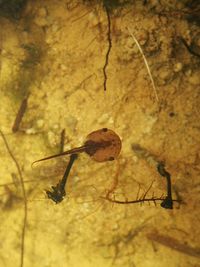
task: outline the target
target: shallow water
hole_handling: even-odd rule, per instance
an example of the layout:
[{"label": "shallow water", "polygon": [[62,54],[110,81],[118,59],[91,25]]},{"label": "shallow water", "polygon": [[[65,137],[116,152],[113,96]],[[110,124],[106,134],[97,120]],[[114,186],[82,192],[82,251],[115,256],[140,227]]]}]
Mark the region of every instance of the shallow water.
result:
[{"label": "shallow water", "polygon": [[[163,266],[180,267],[198,266],[200,252],[199,237],[199,160],[200,128],[199,112],[200,96],[199,92],[200,80],[199,62],[200,36],[198,21],[191,20],[188,14],[199,11],[189,1],[184,4],[179,1],[146,1],[132,1],[128,4],[108,11],[110,20],[110,36],[108,25],[108,15],[100,3],[89,4],[85,1],[50,1],[29,1],[18,20],[5,16],[0,16],[0,118],[1,124],[0,129],[3,133],[18,165],[9,154],[4,142],[0,138],[1,178],[0,186],[1,202],[1,245],[0,266],[22,266],[22,258],[24,267],[45,266],[69,267],[112,266],[138,267]],[[65,129],[64,151],[82,145],[87,135],[93,131],[105,127],[114,130],[122,139],[122,150],[117,160],[101,163],[93,161],[87,155],[81,154],[71,170],[66,189],[67,197],[57,205],[47,198],[45,191],[56,185],[62,177],[69,159],[65,157],[39,163],[31,167],[33,161],[59,152],[61,144],[61,131]],[[156,167],[159,162],[165,162],[166,170],[171,174],[173,199],[182,199],[181,205],[174,202],[174,210],[160,208],[160,203],[126,204],[122,205],[110,202],[105,198],[109,195],[113,200],[128,201],[142,198],[150,186],[147,198],[166,196],[166,179],[159,174]],[[28,95],[27,105],[18,121],[18,130],[13,133],[12,129],[21,104]],[[27,217],[24,221],[24,202],[27,204]],[[135,37],[141,47],[142,55],[131,34]],[[191,47],[189,51],[181,38]],[[155,92],[149,72],[151,73],[155,88]],[[148,71],[143,56],[148,63]],[[25,235],[22,237],[25,222]],[[20,180],[19,168],[22,175]]]}]

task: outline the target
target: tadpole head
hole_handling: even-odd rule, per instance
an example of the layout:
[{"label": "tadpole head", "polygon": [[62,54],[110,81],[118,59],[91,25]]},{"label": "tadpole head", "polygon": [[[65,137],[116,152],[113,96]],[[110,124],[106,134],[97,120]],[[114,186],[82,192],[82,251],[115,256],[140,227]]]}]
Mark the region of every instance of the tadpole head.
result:
[{"label": "tadpole head", "polygon": [[94,131],[88,135],[85,144],[85,152],[94,160],[98,162],[102,162],[109,161],[116,159],[119,155],[121,150],[121,141],[119,137],[115,132],[111,130],[106,128],[102,128],[102,129],[95,131]]}]

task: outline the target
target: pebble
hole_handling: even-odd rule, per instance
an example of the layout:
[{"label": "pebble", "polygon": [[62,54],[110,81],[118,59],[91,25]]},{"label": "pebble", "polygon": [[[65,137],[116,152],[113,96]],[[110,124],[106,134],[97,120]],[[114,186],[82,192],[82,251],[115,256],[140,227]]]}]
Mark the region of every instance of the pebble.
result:
[{"label": "pebble", "polygon": [[40,129],[43,128],[44,124],[44,120],[42,119],[38,119],[36,122],[36,127]]},{"label": "pebble", "polygon": [[180,62],[179,62],[175,64],[174,67],[174,72],[180,72],[182,70],[183,66],[184,65]]},{"label": "pebble", "polygon": [[45,7],[41,7],[38,11],[38,16],[42,17],[46,17],[47,15],[47,11]]},{"label": "pebble", "polygon": [[55,123],[52,128],[55,130],[58,130],[60,127],[61,126],[57,123]]},{"label": "pebble", "polygon": [[32,134],[36,134],[37,132],[38,131],[34,128],[28,128],[30,129],[26,129],[25,133],[26,131],[26,134],[31,135]]},{"label": "pebble", "polygon": [[156,78],[157,76],[157,81],[158,85],[165,85],[169,83],[173,80],[174,74],[174,72],[173,67],[167,64],[162,66],[157,70]]},{"label": "pebble", "polygon": [[192,74],[188,79],[189,83],[193,85],[200,85],[200,73],[198,72],[196,72]]},{"label": "pebble", "polygon": [[99,117],[97,121],[99,123],[97,124],[102,124],[107,122],[109,118],[109,114],[108,113],[104,113],[101,117]]},{"label": "pebble", "polygon": [[172,72],[168,67],[164,67],[162,69],[161,67],[159,74],[159,78],[163,81],[164,85],[171,77]]},{"label": "pebble", "polygon": [[191,68],[190,70],[189,68],[185,73],[185,74],[187,77],[191,76],[192,72]]},{"label": "pebble", "polygon": [[73,182],[76,183],[80,181],[80,177],[76,175],[76,176],[73,177]]},{"label": "pebble", "polygon": [[53,147],[57,144],[56,136],[53,131],[49,131],[47,134],[47,138],[50,146]]},{"label": "pebble", "polygon": [[55,21],[51,28],[52,33],[57,33],[60,27],[58,23],[56,22]]},{"label": "pebble", "polygon": [[34,20],[36,24],[37,25],[41,27],[46,26],[48,24],[47,15],[47,11],[45,7],[43,7],[39,9],[36,18],[35,16],[35,20]]},{"label": "pebble", "polygon": [[61,64],[60,68],[61,66],[61,70],[66,71],[67,69],[67,67],[63,64]]},{"label": "pebble", "polygon": [[48,25],[48,20],[47,22],[46,18],[38,17],[36,19],[35,17],[35,22],[37,26],[43,27]]},{"label": "pebble", "polygon": [[147,31],[143,30],[141,30],[139,34],[139,40],[138,41],[141,46],[144,46],[147,42],[149,38],[149,35]]},{"label": "pebble", "polygon": [[114,122],[114,120],[111,116],[108,121],[109,124],[113,124]]}]

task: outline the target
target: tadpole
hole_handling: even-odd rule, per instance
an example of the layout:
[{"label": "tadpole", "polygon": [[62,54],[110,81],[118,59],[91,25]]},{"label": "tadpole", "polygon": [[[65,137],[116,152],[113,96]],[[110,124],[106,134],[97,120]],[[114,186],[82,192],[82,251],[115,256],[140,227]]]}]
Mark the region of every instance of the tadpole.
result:
[{"label": "tadpole", "polygon": [[104,128],[92,132],[88,135],[85,142],[82,146],[71,149],[58,154],[57,154],[37,160],[32,163],[32,165],[38,162],[39,162],[57,157],[85,152],[87,154],[94,160],[98,162],[102,162],[109,161],[113,160],[117,158],[121,150],[121,141],[118,135],[113,131],[109,129],[105,128]]},{"label": "tadpole", "polygon": [[66,184],[68,176],[74,162],[77,158],[79,153],[85,152],[87,154],[94,160],[98,162],[102,162],[115,160],[118,156],[121,150],[121,141],[118,135],[114,131],[104,128],[99,130],[91,132],[87,137],[85,142],[82,146],[71,149],[58,154],[54,155],[35,161],[32,165],[39,162],[61,156],[66,155],[70,155],[70,160],[64,173],[63,177],[56,186],[52,186],[52,191],[46,190],[47,197],[51,199],[56,203],[60,203],[64,198],[66,194],[65,189]]}]

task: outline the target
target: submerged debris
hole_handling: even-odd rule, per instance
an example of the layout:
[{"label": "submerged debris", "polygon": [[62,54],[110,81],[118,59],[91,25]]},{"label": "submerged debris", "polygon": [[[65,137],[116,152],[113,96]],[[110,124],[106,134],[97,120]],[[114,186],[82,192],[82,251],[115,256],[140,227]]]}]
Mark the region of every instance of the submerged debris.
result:
[{"label": "submerged debris", "polygon": [[168,209],[173,209],[173,202],[171,188],[171,177],[170,173],[165,170],[165,166],[163,162],[159,162],[157,166],[157,169],[160,175],[166,178],[167,182],[167,194],[166,198],[162,201],[161,206],[162,207]]},{"label": "submerged debris", "polygon": [[174,238],[170,237],[166,235],[160,234],[156,232],[154,232],[147,234],[147,236],[148,239],[153,241],[170,248],[182,253],[187,254],[187,255],[195,257],[200,258],[200,248],[198,247],[195,248],[181,242]]},{"label": "submerged debris", "polygon": [[59,182],[56,186],[52,186],[51,189],[52,189],[51,191],[47,190],[46,189],[46,193],[49,199],[53,200],[56,204],[60,203],[64,198],[66,194],[65,188],[67,180],[68,177],[71,169],[75,161],[78,157],[78,155],[77,154],[73,154],[70,156],[70,160],[68,164],[62,179]]},{"label": "submerged debris", "polygon": [[17,132],[18,131],[22,120],[27,108],[27,104],[28,100],[30,94],[28,92],[28,94],[22,101],[16,116],[12,129],[13,133]]}]

